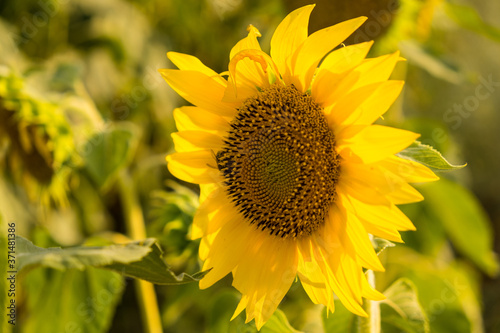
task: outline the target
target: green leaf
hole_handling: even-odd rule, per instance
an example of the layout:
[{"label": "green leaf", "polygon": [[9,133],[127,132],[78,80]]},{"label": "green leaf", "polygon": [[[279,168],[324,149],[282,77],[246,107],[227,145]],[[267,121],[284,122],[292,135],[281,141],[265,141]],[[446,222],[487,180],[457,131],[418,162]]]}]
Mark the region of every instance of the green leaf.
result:
[{"label": "green leaf", "polygon": [[61,248],[43,248],[35,246],[33,243],[22,237],[16,236],[17,250],[17,269],[20,271],[26,267],[39,265],[62,270],[72,268],[80,269],[81,270],[88,266],[101,267],[117,262],[124,264],[140,260],[151,252],[151,248],[154,243],[154,239],[147,239],[144,243],[138,242],[131,243],[124,245],[113,245],[102,247],[76,247],[63,249]]},{"label": "green leaf", "polygon": [[263,333],[300,333],[300,331],[295,330],[290,324],[286,316],[280,309],[276,309],[274,313],[262,328],[260,332]]},{"label": "green leaf", "polygon": [[444,227],[453,244],[457,250],[466,256],[476,264],[484,271],[491,276],[496,275],[500,269],[494,253],[492,252],[493,240],[493,234],[489,219],[478,201],[470,191],[458,184],[442,178],[440,181],[419,188],[426,199],[424,203],[431,213]]},{"label": "green leaf", "polygon": [[428,167],[434,171],[448,171],[460,169],[466,166],[466,164],[460,165],[453,165],[448,162],[439,152],[430,146],[423,144],[419,141],[415,141],[414,143],[404,150],[397,154],[399,157],[418,162]]},{"label": "green leaf", "polygon": [[395,244],[385,239],[376,237],[373,237],[371,241],[374,248],[377,254],[378,255],[387,248],[389,247],[393,247],[396,245]]},{"label": "green leaf", "polygon": [[[451,259],[448,251],[444,251],[446,257],[436,260],[435,256],[429,257],[404,246],[399,246],[389,252],[386,266],[386,270],[396,276],[403,276],[409,279],[417,288],[419,302],[424,310],[429,323],[431,333],[446,333],[453,332],[459,333],[482,332],[483,328],[481,301],[481,276],[477,270],[468,263]],[[384,333],[402,332],[396,328],[395,330],[384,330]],[[383,283],[387,275],[381,275],[378,281]]]},{"label": "green leaf", "polygon": [[91,178],[99,187],[103,188],[107,187],[119,171],[126,166],[132,156],[137,144],[137,130],[129,123],[123,123],[113,126],[109,125],[104,131],[97,133],[90,138],[85,145],[82,154],[85,160],[86,169]]},{"label": "green leaf", "polygon": [[474,8],[467,6],[459,5],[447,2],[445,2],[445,9],[448,15],[459,25],[464,28],[480,34],[493,40],[493,41],[500,42],[500,29],[484,22],[478,13]]},{"label": "green leaf", "polygon": [[83,270],[88,267],[97,267],[110,269],[128,276],[145,280],[158,284],[181,284],[198,281],[207,273],[202,272],[191,275],[184,273],[177,275],[169,269],[162,258],[162,251],[153,239],[147,239],[143,241],[133,242],[123,245],[114,245],[98,247],[76,247],[64,249],[58,248],[39,248],[29,241],[19,236],[15,238],[17,243],[17,267],[19,271],[27,267],[45,266],[62,270],[72,268]]},{"label": "green leaf", "polygon": [[152,251],[146,256],[139,261],[132,262],[127,264],[124,264],[117,262],[104,267],[115,270],[127,276],[142,279],[156,284],[167,285],[174,285],[183,284],[191,282],[196,282],[203,278],[209,271],[199,272],[191,275],[184,273],[177,275],[172,271],[168,267],[162,259],[163,252],[157,244],[156,242],[150,245]]},{"label": "green leaf", "polygon": [[22,281],[22,286],[26,296],[26,304],[24,320],[20,324],[24,333],[53,332],[103,333],[108,331],[117,305],[123,293],[125,282],[122,276],[114,272],[89,267],[82,271],[71,269],[62,271],[46,268],[34,270],[28,273]]},{"label": "green leaf", "polygon": [[388,332],[392,329],[386,325],[397,328],[396,332],[419,333],[425,333],[429,332],[429,323],[418,300],[415,286],[409,279],[401,278],[395,282],[383,293],[387,299],[381,302],[381,310],[382,332]]},{"label": "green leaf", "polygon": [[321,315],[323,324],[324,332],[333,333],[352,333],[356,332],[357,328],[357,317],[353,313],[346,309],[343,305],[339,300],[335,300],[335,313],[328,313],[326,306],[323,310]]}]

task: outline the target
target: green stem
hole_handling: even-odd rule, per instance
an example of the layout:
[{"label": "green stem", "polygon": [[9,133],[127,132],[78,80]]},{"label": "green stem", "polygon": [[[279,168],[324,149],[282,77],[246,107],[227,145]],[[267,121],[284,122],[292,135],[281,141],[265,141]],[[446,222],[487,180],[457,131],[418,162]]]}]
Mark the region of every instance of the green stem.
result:
[{"label": "green stem", "polygon": [[[381,323],[379,302],[366,299],[364,299],[363,308],[367,314],[367,317],[359,317],[358,324],[358,333],[381,333]],[[375,276],[373,270],[366,270],[366,277],[369,285],[375,288]],[[373,240],[373,236],[369,234],[371,242]]]},{"label": "green stem", "polygon": [[[128,236],[135,240],[141,240],[146,238],[146,232],[145,223],[141,206],[137,197],[133,181],[125,169],[120,175],[118,181],[119,192],[121,199],[126,227]],[[139,304],[144,330],[145,332],[156,333],[163,333],[160,313],[156,296],[153,284],[142,280],[135,280],[136,294]]]},{"label": "green stem", "polygon": [[[379,302],[366,299],[364,299],[363,308],[368,316],[366,317],[359,317],[358,333],[380,333],[381,329],[380,314]],[[366,274],[368,282],[372,287],[375,287],[375,278],[373,270],[367,270]]]}]

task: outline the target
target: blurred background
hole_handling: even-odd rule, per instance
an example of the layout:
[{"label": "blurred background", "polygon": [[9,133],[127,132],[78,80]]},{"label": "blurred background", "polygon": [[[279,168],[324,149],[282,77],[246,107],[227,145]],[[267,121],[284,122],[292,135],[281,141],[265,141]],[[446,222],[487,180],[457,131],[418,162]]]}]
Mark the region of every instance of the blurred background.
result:
[{"label": "blurred background", "polygon": [[[164,252],[164,259],[175,272],[195,273],[201,269],[197,257],[198,242],[186,238],[197,204],[198,187],[176,180],[166,169],[165,156],[173,150],[170,133],[176,130],[172,115],[173,108],[186,104],[165,83],[156,70],[172,67],[165,54],[170,50],[194,55],[219,73],[227,69],[230,48],[245,35],[247,24],[253,24],[262,32],[261,45],[268,52],[272,32],[289,11],[312,2],[276,0],[106,0],[1,0],[0,7],[0,219],[4,234],[7,222],[16,222],[17,233],[42,247],[118,243],[128,241],[126,220],[131,201],[144,217],[148,237],[157,238]],[[349,44],[375,39],[370,57],[400,50],[407,61],[399,64],[392,77],[406,80],[405,91],[380,123],[421,132],[421,141],[438,149],[451,163],[468,165],[459,171],[440,173],[441,181],[418,188],[427,200],[402,207],[418,229],[403,234],[404,243],[380,253],[387,272],[377,275],[377,289],[383,291],[396,279],[406,277],[413,282],[430,332],[500,332],[500,285],[497,260],[492,252],[500,252],[500,176],[500,111],[500,2],[479,0],[350,0],[318,1],[310,21],[311,32],[363,14],[370,19],[344,43]],[[103,270],[66,271],[38,268],[18,275],[17,332],[143,332],[132,281]],[[228,277],[211,288],[200,291],[196,283],[179,286],[155,286],[164,332],[254,332],[252,324],[245,325],[243,315],[229,322],[239,298]],[[322,307],[313,305],[297,281],[280,306],[293,328],[306,332],[323,332],[329,324]],[[411,326],[383,322],[383,332],[421,332]],[[109,279],[117,278],[120,286],[104,297],[98,293]]]}]

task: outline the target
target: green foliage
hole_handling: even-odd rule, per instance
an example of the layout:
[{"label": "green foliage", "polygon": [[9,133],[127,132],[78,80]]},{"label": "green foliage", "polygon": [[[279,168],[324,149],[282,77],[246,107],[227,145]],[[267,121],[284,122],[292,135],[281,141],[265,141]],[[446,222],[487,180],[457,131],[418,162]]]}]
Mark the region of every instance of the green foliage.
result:
[{"label": "green foliage", "polygon": [[425,333],[429,332],[429,324],[421,306],[418,301],[417,293],[415,285],[409,279],[399,279],[383,292],[387,299],[381,302],[381,309],[382,331],[387,332]]},{"label": "green foliage", "polygon": [[[448,257],[443,257],[439,262],[435,262],[432,257],[423,256],[405,247],[397,247],[391,251],[387,251],[386,270],[392,272],[391,276],[401,276],[407,278],[415,285],[418,292],[418,300],[428,320],[430,331],[440,333],[452,332],[463,333],[475,331],[482,328],[481,315],[481,307],[478,301],[479,293],[478,284],[479,286],[478,276],[471,267]],[[385,278],[391,278],[387,276],[379,275],[379,282],[383,284]]]},{"label": "green foliage", "polygon": [[475,197],[466,189],[460,185],[446,179],[442,179],[436,183],[423,186],[420,189],[426,198],[425,204],[432,218],[443,226],[457,250],[471,260],[484,271],[492,276],[496,275],[499,269],[498,262],[492,250],[493,234],[489,221],[486,214]]},{"label": "green foliage", "polygon": [[400,157],[418,162],[428,167],[434,171],[447,171],[460,169],[466,166],[466,164],[462,165],[453,165],[448,162],[439,152],[430,146],[423,144],[419,141],[415,141],[414,143],[404,150],[397,154]]},{"label": "green foliage", "polygon": [[173,190],[171,192],[161,191],[154,191],[151,195],[149,214],[151,221],[147,228],[150,233],[160,235],[158,238],[161,245],[171,257],[170,259],[175,260],[191,243],[188,238],[189,229],[195,212],[198,205],[198,197],[194,192],[170,180],[166,185]]},{"label": "green foliage", "polygon": [[24,333],[53,332],[59,332],[76,331],[84,333],[101,333],[108,332],[117,304],[120,300],[125,286],[125,282],[122,276],[115,272],[88,267],[83,270],[68,269],[63,272],[48,268],[41,268],[30,271],[24,280],[22,286],[27,296],[27,310],[29,316],[20,318],[19,325]]},{"label": "green foliage", "polygon": [[104,268],[113,270],[124,275],[146,280],[158,284],[180,284],[197,281],[203,277],[204,273],[197,273],[192,276],[185,273],[178,275],[171,271],[162,259],[162,252],[153,238],[142,241],[129,243],[124,245],[112,245],[101,247],[77,247],[64,249],[58,248],[50,248],[46,249],[35,246],[29,241],[19,236],[16,239],[18,248],[17,257],[18,255],[17,267],[19,271],[27,267],[45,266],[62,270],[73,268],[82,270],[88,267]]},{"label": "green foliage", "polygon": [[[376,302],[380,305],[381,319],[381,332],[388,333],[396,332],[417,333],[425,333],[429,332],[429,324],[423,309],[419,303],[416,288],[410,280],[406,279],[399,279],[383,292],[386,297],[384,301]],[[335,312],[329,315],[325,307],[321,313],[324,332],[333,333],[351,333],[358,332],[359,326],[361,322],[360,318],[345,308],[339,300],[335,300]]]},{"label": "green foliage", "polygon": [[132,123],[121,123],[109,127],[100,132],[93,135],[87,142],[83,149],[83,153],[85,161],[85,166],[91,178],[99,188],[106,188],[116,176],[120,170],[124,168],[130,161],[134,151],[137,146],[138,137],[137,130]]}]

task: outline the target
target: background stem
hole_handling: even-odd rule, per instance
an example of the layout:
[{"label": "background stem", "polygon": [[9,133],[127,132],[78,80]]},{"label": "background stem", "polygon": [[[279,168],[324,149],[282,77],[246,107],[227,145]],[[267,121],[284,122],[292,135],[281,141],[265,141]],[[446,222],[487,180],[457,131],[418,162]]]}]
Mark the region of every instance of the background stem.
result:
[{"label": "background stem", "polygon": [[[146,229],[142,209],[137,198],[134,184],[127,170],[123,170],[119,177],[118,184],[122,207],[128,236],[134,240],[141,240],[146,238]],[[146,281],[140,280],[134,280],[136,290],[136,294],[139,304],[144,331],[151,333],[163,333],[160,313],[156,296],[154,285]]]},{"label": "background stem", "polygon": [[[380,328],[381,324],[380,319],[380,313],[379,302],[366,299],[364,299],[363,308],[369,316],[367,317],[359,317],[359,323],[358,332],[367,333],[380,333]],[[375,287],[375,278],[373,270],[367,270],[366,274],[368,282],[372,287]]]}]

